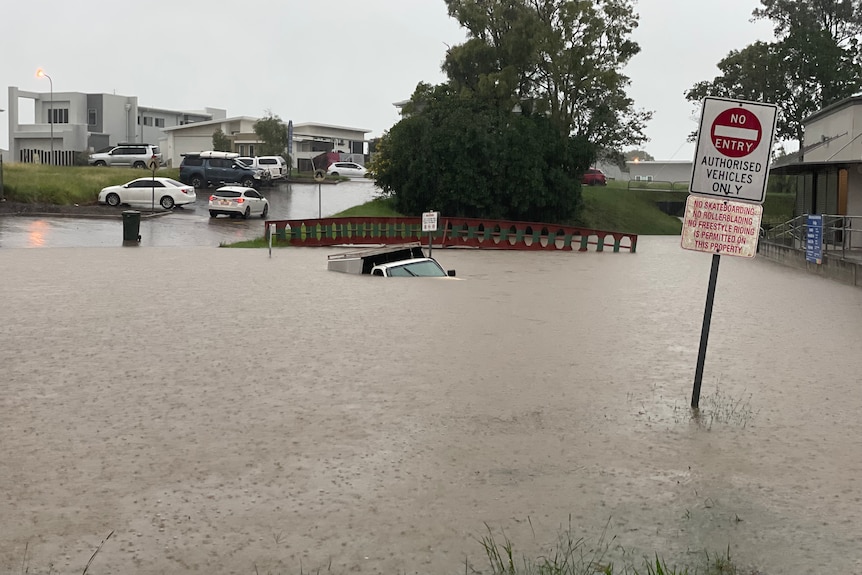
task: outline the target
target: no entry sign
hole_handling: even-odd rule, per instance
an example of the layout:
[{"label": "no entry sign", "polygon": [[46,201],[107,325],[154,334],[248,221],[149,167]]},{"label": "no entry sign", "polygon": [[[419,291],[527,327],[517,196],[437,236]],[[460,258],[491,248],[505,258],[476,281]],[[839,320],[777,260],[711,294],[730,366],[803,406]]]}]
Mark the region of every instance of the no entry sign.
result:
[{"label": "no entry sign", "polygon": [[739,158],[748,155],[761,144],[762,133],[761,125],[757,116],[752,112],[744,108],[732,108],[724,109],[713,121],[711,128],[711,137],[713,145],[719,153],[728,157]]},{"label": "no entry sign", "polygon": [[691,193],[759,203],[764,201],[777,107],[771,104],[716,98],[704,98],[702,105],[702,114],[695,155],[690,189]]}]

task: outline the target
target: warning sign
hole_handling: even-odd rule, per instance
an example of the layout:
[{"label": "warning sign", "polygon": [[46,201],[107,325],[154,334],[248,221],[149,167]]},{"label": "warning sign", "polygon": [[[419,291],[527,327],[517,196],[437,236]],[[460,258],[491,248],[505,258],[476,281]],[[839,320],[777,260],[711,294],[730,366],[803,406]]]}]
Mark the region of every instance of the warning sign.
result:
[{"label": "warning sign", "polygon": [[761,205],[749,203],[715,199],[690,195],[687,200],[682,232],[681,247],[685,249],[723,255],[730,255],[744,257],[755,257],[763,209]]},{"label": "warning sign", "polygon": [[690,188],[691,193],[760,203],[764,201],[777,109],[776,105],[717,98],[704,98],[702,106],[702,114]]}]

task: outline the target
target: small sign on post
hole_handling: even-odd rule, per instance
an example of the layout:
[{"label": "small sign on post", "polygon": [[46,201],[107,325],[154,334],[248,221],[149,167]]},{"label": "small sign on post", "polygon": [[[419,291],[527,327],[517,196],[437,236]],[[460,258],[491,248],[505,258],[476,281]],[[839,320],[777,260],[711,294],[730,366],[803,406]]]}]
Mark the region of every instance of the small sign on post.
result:
[{"label": "small sign on post", "polygon": [[429,252],[428,257],[432,257],[432,234],[438,230],[438,226],[439,212],[424,212],[422,215],[422,232],[429,232],[428,239]]},{"label": "small sign on post", "polygon": [[822,215],[808,215],[806,221],[806,261],[814,263],[819,265],[822,264],[822,247],[823,225]]}]

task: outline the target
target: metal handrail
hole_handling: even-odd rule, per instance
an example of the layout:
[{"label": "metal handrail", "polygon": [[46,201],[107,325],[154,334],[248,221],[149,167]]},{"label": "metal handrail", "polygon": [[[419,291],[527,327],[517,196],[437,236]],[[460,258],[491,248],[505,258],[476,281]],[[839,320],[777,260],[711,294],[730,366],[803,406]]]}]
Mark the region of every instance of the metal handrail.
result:
[{"label": "metal handrail", "polygon": [[[862,216],[850,215],[822,214],[823,236],[824,251],[841,251],[841,258],[846,257],[847,251],[856,248],[862,248],[862,237],[854,235],[862,232]],[[808,214],[803,214],[764,231],[763,237],[768,241],[785,245],[799,249],[804,249],[807,232],[807,220]]]}]

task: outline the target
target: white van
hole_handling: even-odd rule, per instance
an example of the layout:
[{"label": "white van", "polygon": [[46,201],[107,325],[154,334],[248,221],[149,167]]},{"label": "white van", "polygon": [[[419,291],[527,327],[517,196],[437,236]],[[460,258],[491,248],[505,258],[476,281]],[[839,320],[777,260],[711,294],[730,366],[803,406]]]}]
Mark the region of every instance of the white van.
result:
[{"label": "white van", "polygon": [[281,156],[260,156],[252,157],[240,156],[238,159],[252,168],[265,170],[269,172],[271,181],[285,179],[288,175],[288,167],[285,159]]}]

